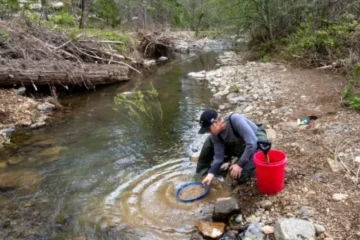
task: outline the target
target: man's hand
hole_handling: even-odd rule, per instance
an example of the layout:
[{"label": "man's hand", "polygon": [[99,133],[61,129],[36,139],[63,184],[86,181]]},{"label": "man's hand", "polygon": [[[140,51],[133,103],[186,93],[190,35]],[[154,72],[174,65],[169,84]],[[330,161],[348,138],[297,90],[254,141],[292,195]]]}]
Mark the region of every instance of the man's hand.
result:
[{"label": "man's hand", "polygon": [[230,174],[233,179],[237,179],[240,178],[243,169],[237,164],[232,164],[230,168],[231,172]]},{"label": "man's hand", "polygon": [[210,185],[210,184],[214,177],[214,174],[208,173],[206,177],[203,179],[202,184],[205,185],[205,184]]}]

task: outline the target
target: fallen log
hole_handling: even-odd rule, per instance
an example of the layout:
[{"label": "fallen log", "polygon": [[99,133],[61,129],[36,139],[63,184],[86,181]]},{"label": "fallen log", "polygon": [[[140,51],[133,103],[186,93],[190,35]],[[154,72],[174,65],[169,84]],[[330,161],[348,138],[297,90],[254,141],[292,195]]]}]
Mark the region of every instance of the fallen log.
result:
[{"label": "fallen log", "polygon": [[108,84],[129,80],[129,68],[125,66],[102,64],[88,64],[90,63],[83,64],[74,62],[66,61],[51,62],[47,61],[31,61],[21,60],[19,61],[2,61],[0,65],[0,86],[8,86],[18,84],[24,86],[31,86],[36,89],[36,85],[60,85],[65,87],[68,86],[83,86],[87,88],[97,85]]}]

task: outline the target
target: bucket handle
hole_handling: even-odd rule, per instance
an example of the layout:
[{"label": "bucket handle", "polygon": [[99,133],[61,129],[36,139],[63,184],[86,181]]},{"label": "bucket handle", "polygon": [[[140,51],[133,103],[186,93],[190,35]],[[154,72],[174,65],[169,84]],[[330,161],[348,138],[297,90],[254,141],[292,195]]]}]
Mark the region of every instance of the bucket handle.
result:
[{"label": "bucket handle", "polygon": [[258,141],[257,144],[258,148],[264,153],[266,161],[267,163],[271,162],[269,161],[268,152],[270,151],[272,144],[273,143],[266,141],[268,142],[262,141]]}]

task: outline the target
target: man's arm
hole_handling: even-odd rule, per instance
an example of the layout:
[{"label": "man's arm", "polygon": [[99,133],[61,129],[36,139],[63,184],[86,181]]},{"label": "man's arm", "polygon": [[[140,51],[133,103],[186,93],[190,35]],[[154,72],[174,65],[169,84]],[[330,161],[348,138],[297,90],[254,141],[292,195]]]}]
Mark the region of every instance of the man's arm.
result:
[{"label": "man's arm", "polygon": [[256,151],[257,149],[257,138],[253,130],[249,124],[246,120],[245,117],[239,114],[233,114],[231,118],[231,120],[233,124],[234,130],[238,132],[238,133],[244,140],[246,145],[245,148],[244,152],[240,158],[239,159],[238,164],[242,169],[248,163],[250,159]]}]

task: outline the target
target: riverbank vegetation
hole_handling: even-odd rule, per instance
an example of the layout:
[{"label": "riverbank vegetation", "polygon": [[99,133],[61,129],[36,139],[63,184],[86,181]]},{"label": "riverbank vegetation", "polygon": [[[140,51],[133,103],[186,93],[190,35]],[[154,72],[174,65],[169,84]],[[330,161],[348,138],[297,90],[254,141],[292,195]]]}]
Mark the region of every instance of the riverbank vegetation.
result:
[{"label": "riverbank vegetation", "polygon": [[[84,34],[89,35],[97,39],[104,39],[123,43],[113,47],[121,53],[128,53],[132,47],[127,33],[139,31],[144,29],[156,31],[169,30],[176,31],[181,30],[194,31],[198,37],[207,37],[214,38],[228,34],[246,36],[252,49],[260,52],[263,60],[267,61],[279,57],[302,67],[333,71],[351,76],[352,81],[344,93],[344,103],[358,109],[356,102],[359,97],[357,93],[358,83],[354,68],[360,60],[359,50],[360,46],[360,26],[359,22],[360,10],[357,1],[353,0],[334,1],[330,0],[203,0],[196,1],[188,0],[166,0],[162,1],[146,0],[85,0],[57,2],[48,0],[32,1],[5,0],[0,9],[0,14],[3,19],[8,19],[22,13],[34,22],[51,29],[65,33],[71,39],[77,39]],[[2,30],[0,36],[0,42],[7,42],[9,34]]]}]

